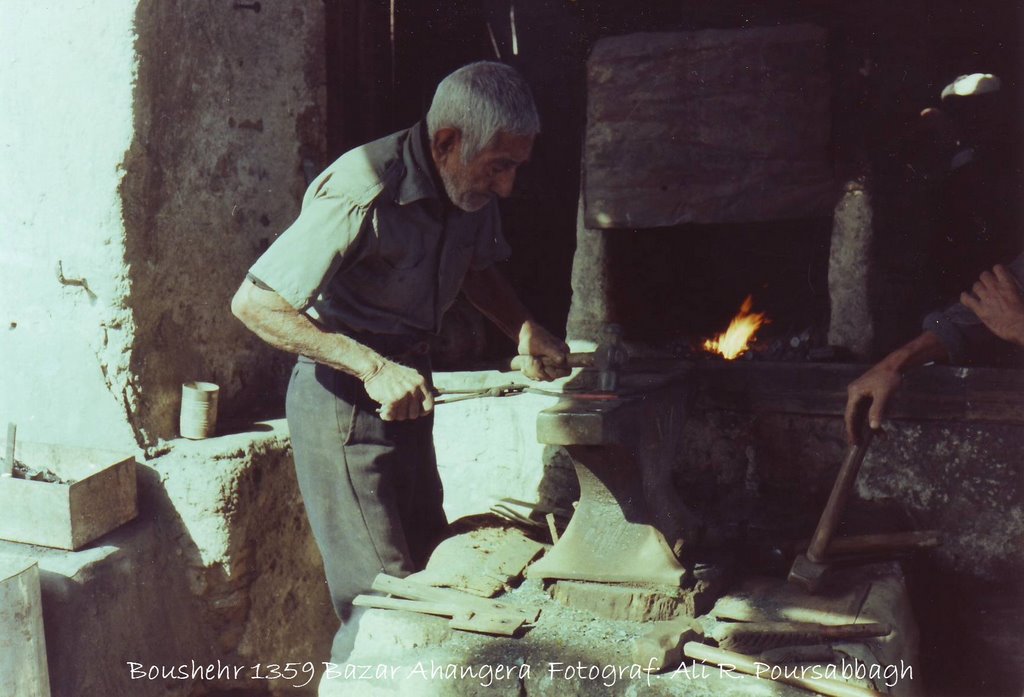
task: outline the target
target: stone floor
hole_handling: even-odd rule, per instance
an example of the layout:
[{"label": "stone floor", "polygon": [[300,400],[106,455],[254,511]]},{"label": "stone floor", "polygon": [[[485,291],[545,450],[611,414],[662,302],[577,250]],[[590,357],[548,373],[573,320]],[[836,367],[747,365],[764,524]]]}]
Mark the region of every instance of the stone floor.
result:
[{"label": "stone floor", "polygon": [[[499,695],[540,697],[657,695],[678,697],[759,695],[793,697],[807,693],[800,689],[707,666],[684,664],[658,675],[649,675],[633,656],[633,641],[650,627],[642,623],[609,620],[554,602],[539,582],[528,580],[501,596],[502,601],[542,608],[538,622],[517,638],[495,637],[450,629],[445,618],[388,610],[368,610],[362,621],[350,664],[325,672],[319,695],[397,695],[440,696]],[[912,618],[902,572],[897,564],[876,564],[835,573],[818,596],[808,597],[777,578],[749,578],[720,598],[710,614],[737,618],[827,622],[886,622],[895,628],[890,636],[861,643],[833,644],[836,668],[870,675],[874,665],[880,679],[858,681],[885,694],[912,696],[920,693],[920,675],[913,672],[917,655],[917,630]]]}]

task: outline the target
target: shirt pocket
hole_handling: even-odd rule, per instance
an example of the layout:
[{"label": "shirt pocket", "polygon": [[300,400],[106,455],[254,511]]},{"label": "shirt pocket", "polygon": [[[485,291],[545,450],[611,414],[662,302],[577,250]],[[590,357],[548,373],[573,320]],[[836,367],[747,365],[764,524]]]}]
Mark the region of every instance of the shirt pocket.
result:
[{"label": "shirt pocket", "polygon": [[475,249],[475,240],[473,236],[460,235],[446,246],[441,266],[439,285],[440,296],[439,301],[442,310],[447,310],[455,300],[461,288],[465,276],[470,267]]},{"label": "shirt pocket", "polygon": [[377,258],[388,267],[399,270],[413,269],[421,264],[426,254],[426,247],[423,227],[415,224],[405,224],[400,220],[392,220],[387,216],[381,216],[378,211],[374,211],[372,224],[377,240]]}]

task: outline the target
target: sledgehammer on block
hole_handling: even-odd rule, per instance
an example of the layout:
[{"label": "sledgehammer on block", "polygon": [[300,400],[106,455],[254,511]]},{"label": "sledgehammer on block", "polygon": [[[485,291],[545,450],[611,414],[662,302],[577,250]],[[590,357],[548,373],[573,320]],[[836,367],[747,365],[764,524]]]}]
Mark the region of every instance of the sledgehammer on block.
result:
[{"label": "sledgehammer on block", "polygon": [[855,481],[861,464],[874,434],[873,429],[868,429],[858,444],[849,447],[826,505],[806,553],[797,555],[791,568],[788,578],[789,582],[801,585],[810,593],[816,592],[822,577],[827,570],[826,552]]}]

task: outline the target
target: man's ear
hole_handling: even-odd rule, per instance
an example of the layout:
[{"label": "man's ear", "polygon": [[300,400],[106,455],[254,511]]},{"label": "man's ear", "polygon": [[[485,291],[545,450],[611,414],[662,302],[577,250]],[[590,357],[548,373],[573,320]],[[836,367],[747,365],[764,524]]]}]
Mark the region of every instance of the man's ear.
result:
[{"label": "man's ear", "polygon": [[453,127],[445,127],[437,130],[435,133],[431,143],[431,150],[433,158],[436,164],[440,165],[446,161],[450,155],[456,153],[461,145],[461,131]]}]

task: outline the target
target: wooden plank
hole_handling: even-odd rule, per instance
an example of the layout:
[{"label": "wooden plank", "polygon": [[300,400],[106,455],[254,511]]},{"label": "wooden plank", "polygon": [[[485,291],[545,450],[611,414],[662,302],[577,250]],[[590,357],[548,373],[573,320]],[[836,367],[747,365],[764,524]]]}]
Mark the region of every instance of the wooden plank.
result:
[{"label": "wooden plank", "polygon": [[973,369],[966,374],[966,410],[968,419],[974,421],[989,421],[1024,422],[1024,371],[1011,370]]},{"label": "wooden plank", "polygon": [[449,625],[454,629],[503,636],[513,636],[526,622],[521,616],[471,611],[446,603],[422,601],[366,595],[359,595],[353,601],[354,606],[411,612],[451,618]]},{"label": "wooden plank", "polygon": [[534,622],[539,615],[539,609],[512,605],[478,597],[450,589],[433,587],[405,579],[390,576],[382,573],[377,576],[372,585],[372,590],[421,601],[448,604],[481,613],[506,613],[521,616],[525,621]]},{"label": "wooden plank", "polygon": [[527,565],[543,553],[545,546],[522,535],[518,531],[487,527],[452,537],[441,542],[431,555],[426,569],[413,575],[405,580],[432,586],[440,586],[467,592],[479,597],[490,598],[505,590],[516,579],[520,578]]}]

